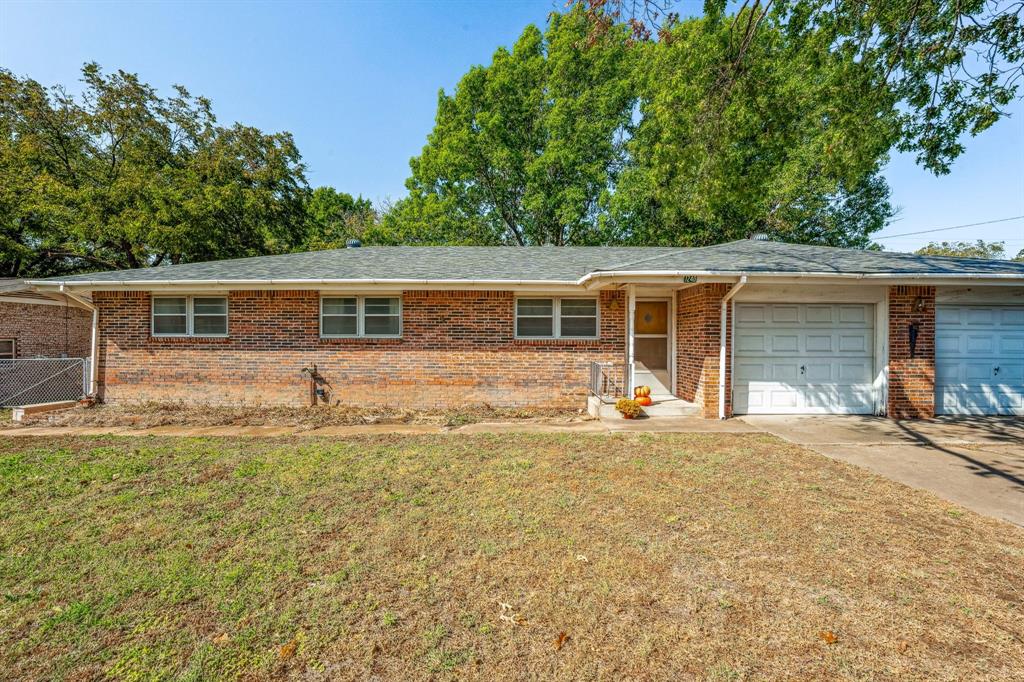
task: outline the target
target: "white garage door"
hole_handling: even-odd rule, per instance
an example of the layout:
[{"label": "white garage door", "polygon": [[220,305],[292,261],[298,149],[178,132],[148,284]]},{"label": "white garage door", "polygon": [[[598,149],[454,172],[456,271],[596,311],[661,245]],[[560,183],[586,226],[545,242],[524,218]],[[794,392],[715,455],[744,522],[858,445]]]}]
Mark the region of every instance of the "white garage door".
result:
[{"label": "white garage door", "polygon": [[940,414],[987,414],[1024,415],[1024,306],[939,305],[936,310],[936,411]]},{"label": "white garage door", "polygon": [[873,372],[874,306],[870,304],[763,304],[745,303],[736,305],[734,412],[738,414],[829,414],[834,413],[871,414],[874,407]]}]

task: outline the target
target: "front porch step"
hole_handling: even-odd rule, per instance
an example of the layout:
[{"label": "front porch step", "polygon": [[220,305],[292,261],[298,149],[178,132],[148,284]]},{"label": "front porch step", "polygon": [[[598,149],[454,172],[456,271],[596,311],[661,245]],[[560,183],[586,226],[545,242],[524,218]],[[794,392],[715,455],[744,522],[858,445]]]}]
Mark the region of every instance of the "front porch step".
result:
[{"label": "front porch step", "polygon": [[[701,409],[695,404],[673,397],[672,399],[656,400],[654,404],[643,408],[644,416],[648,418],[692,416],[701,416]],[[621,415],[615,410],[614,404],[604,403],[598,405],[595,398],[591,398],[590,413],[603,419],[622,419]]]}]

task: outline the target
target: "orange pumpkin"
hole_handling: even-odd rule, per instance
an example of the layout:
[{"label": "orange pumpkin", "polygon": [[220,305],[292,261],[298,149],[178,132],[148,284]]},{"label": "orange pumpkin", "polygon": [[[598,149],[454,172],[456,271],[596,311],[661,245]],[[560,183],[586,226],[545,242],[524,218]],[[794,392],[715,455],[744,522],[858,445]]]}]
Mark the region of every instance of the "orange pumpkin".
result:
[{"label": "orange pumpkin", "polygon": [[653,402],[652,398],[648,395],[640,395],[635,398],[636,402],[642,406],[650,406]]}]

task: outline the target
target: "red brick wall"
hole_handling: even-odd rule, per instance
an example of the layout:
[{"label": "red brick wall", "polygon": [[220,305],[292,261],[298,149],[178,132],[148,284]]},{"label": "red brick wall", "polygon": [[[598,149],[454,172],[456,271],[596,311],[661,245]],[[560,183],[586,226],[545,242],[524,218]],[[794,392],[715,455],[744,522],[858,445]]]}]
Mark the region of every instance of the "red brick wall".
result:
[{"label": "red brick wall", "polygon": [[[887,412],[890,417],[898,419],[931,418],[935,413],[935,287],[893,286],[889,288],[889,383]],[[911,358],[908,326],[915,321],[919,327],[914,358]],[[920,311],[913,310],[919,298],[924,302],[924,309]]]},{"label": "red brick wall", "polygon": [[[718,418],[719,392],[719,361],[720,355],[721,301],[732,285],[723,283],[697,284],[678,293],[676,318],[677,336],[677,396],[700,405],[704,418]],[[731,320],[731,311],[727,311],[726,402],[726,416],[732,415],[729,357],[731,340],[728,331]]]},{"label": "red brick wall", "polygon": [[624,297],[621,292],[602,292],[600,299],[601,337],[595,341],[514,339],[514,298],[512,292],[442,291],[408,291],[403,293],[403,334],[401,339],[320,339],[318,291],[231,291],[229,297],[229,338],[220,339],[154,338],[149,335],[150,295],[146,292],[95,292],[94,299],[100,310],[100,378],[102,399],[112,402],[183,400],[204,403],[306,404],[309,383],[300,371],[314,362],[333,387],[335,399],[345,404],[362,402],[420,408],[472,403],[506,406],[530,404],[584,406],[591,360],[621,362],[624,351]]},{"label": "red brick wall", "polygon": [[92,313],[81,308],[68,306],[5,302],[0,300],[0,339],[15,338],[17,357],[60,357],[63,353],[70,357],[88,357],[90,350]]}]

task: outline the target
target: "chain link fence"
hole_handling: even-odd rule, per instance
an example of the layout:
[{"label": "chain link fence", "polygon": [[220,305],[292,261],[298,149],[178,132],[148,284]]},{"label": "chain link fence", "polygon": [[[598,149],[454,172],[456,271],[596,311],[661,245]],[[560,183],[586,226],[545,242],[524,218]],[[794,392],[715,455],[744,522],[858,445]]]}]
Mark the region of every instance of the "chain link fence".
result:
[{"label": "chain link fence", "polygon": [[0,359],[0,406],[9,407],[79,399],[88,393],[89,383],[89,360],[81,358],[21,358],[19,359]]}]

